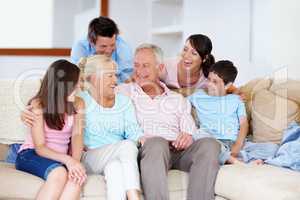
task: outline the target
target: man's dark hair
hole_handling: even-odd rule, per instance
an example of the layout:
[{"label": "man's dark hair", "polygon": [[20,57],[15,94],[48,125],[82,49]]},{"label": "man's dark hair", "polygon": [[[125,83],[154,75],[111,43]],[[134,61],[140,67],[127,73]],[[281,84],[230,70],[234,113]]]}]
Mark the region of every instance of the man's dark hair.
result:
[{"label": "man's dark hair", "polygon": [[119,30],[115,22],[109,18],[107,17],[100,16],[92,20],[89,25],[88,30],[88,39],[91,43],[95,43],[97,39],[97,36],[108,37],[113,37],[113,35],[117,35],[119,34]]},{"label": "man's dark hair", "polygon": [[229,83],[230,82],[234,82],[238,73],[237,69],[231,61],[225,60],[221,60],[212,65],[210,69],[209,68],[209,72],[213,72],[219,76],[224,82],[225,85]]}]

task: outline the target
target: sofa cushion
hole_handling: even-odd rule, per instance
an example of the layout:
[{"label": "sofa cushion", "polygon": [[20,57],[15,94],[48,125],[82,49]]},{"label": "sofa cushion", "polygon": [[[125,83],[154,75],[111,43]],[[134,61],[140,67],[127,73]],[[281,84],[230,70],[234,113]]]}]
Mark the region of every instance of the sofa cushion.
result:
[{"label": "sofa cushion", "polygon": [[[37,192],[43,183],[43,180],[35,176],[19,171],[15,169],[14,165],[0,162],[0,180],[8,180],[1,184],[0,191],[0,199],[5,198],[23,198],[34,199]],[[169,190],[175,198],[179,200],[184,199],[180,197],[185,197],[186,193],[187,186],[188,180],[188,174],[177,170],[170,170],[168,180],[169,186]],[[89,175],[86,183],[83,189],[82,194],[82,198],[105,197],[106,193],[106,188],[105,181],[103,176],[95,175]]]},{"label": "sofa cushion", "polygon": [[5,182],[1,183],[0,192],[0,197],[1,199],[18,198],[33,199],[36,195],[43,182],[43,180],[37,177],[21,171],[15,170],[14,165],[5,163],[0,163],[0,180],[5,180]]},{"label": "sofa cushion", "polygon": [[243,164],[241,165],[227,165],[222,167],[218,174],[216,182],[215,190],[216,194],[226,197],[226,199],[235,200],[255,200],[259,199],[266,200],[300,200],[300,173],[288,169],[280,168],[268,165],[261,165]]},{"label": "sofa cushion", "polygon": [[6,80],[2,79],[0,82],[0,97],[1,95],[0,101],[1,107],[0,111],[1,119],[6,119],[0,121],[0,143],[11,144],[17,142],[22,142],[27,131],[29,130],[23,124],[20,119],[20,113],[23,108],[27,105],[28,100],[33,97],[37,91],[39,86],[40,80],[28,80],[24,81]]},{"label": "sofa cushion", "polygon": [[274,93],[279,96],[283,97],[296,102],[296,103],[300,104],[300,81],[292,80],[287,80],[285,81],[277,81],[273,83],[270,89],[270,91]]},{"label": "sofa cushion", "polygon": [[[83,190],[83,196],[105,196],[106,192],[105,186],[105,180],[103,176],[93,175],[89,175],[85,186]],[[177,170],[171,170],[170,169],[168,178],[169,190],[171,192],[182,192],[186,190],[187,188],[188,178],[188,174],[184,172]]]},{"label": "sofa cushion", "polygon": [[248,83],[244,85],[239,88],[241,92],[245,94],[246,98],[247,101],[251,100],[256,92],[261,91],[259,90],[267,89],[267,90],[271,87],[272,81],[271,79],[266,79],[259,78],[252,80],[248,82]]},{"label": "sofa cushion", "polygon": [[295,103],[295,102],[279,96],[269,91],[264,89],[257,92],[254,97],[252,104],[252,109],[251,116],[252,120],[251,122],[253,134],[253,140],[256,142],[273,142],[279,144],[281,140],[283,132],[286,129],[288,124],[293,121],[298,119],[300,114],[299,111],[299,105]]}]

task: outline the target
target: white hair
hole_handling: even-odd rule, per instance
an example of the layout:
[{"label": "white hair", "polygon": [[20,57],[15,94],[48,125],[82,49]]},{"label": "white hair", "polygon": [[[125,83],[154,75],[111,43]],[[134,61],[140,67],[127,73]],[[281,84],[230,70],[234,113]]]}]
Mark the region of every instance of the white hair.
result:
[{"label": "white hair", "polygon": [[146,49],[150,49],[154,53],[156,60],[159,64],[163,63],[163,50],[158,46],[153,44],[147,43],[143,43],[137,47],[135,51],[135,55],[136,54],[141,50]]}]

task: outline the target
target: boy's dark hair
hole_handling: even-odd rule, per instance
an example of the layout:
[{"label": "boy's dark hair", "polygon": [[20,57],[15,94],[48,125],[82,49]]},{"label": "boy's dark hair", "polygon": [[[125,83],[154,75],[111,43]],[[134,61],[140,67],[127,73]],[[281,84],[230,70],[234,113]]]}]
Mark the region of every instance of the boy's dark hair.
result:
[{"label": "boy's dark hair", "polygon": [[119,30],[115,22],[109,18],[107,17],[100,16],[92,20],[89,25],[88,30],[88,40],[92,43],[94,44],[96,42],[97,38],[97,36],[110,37],[110,38],[114,36],[112,35],[117,35],[119,34]]},{"label": "boy's dark hair", "polygon": [[224,82],[225,85],[229,83],[230,82],[234,82],[238,73],[237,69],[231,61],[227,60],[221,60],[212,65],[210,69],[209,68],[209,72],[213,72],[219,76]]}]

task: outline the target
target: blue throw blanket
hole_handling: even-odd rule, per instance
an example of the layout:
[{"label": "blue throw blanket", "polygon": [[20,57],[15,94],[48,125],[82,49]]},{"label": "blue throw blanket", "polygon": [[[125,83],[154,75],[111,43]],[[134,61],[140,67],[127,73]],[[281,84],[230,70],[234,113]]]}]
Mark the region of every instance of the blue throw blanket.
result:
[{"label": "blue throw blanket", "polygon": [[239,155],[240,159],[247,163],[254,160],[259,159],[264,160],[264,162],[268,164],[286,168],[289,168],[293,170],[300,171],[300,126],[296,122],[292,122],[294,123],[289,124],[288,128],[284,131],[282,140],[280,145],[275,144],[271,143],[258,143],[246,142],[244,146]]},{"label": "blue throw blanket", "polygon": [[300,127],[297,123],[293,122],[289,126],[284,132],[283,138],[279,148],[274,157],[267,159],[265,162],[269,164],[282,167],[289,168],[293,170],[300,171]]}]

